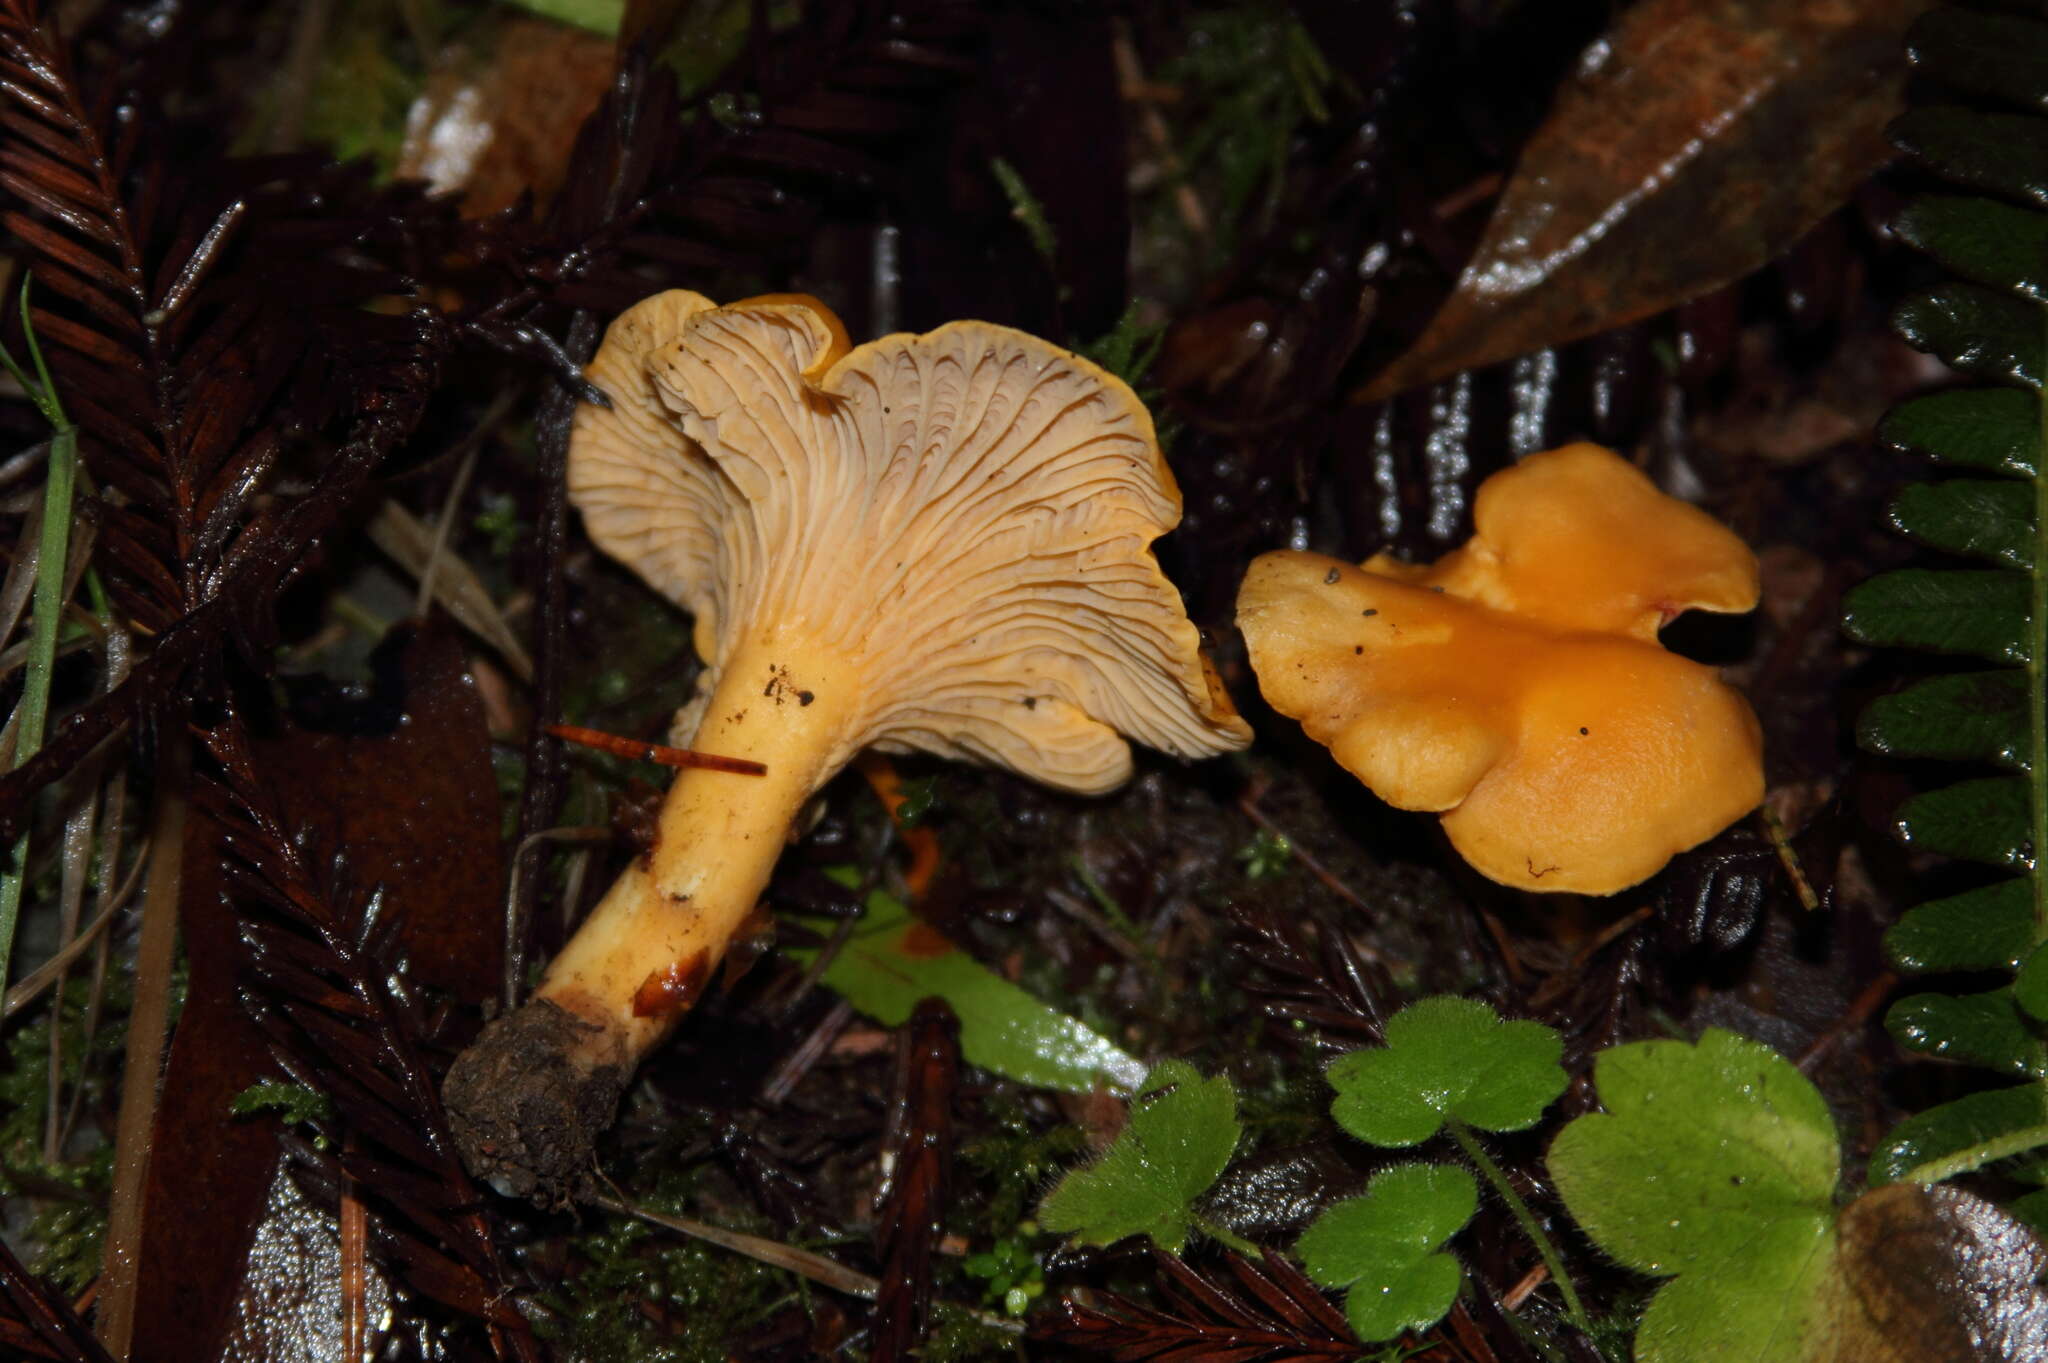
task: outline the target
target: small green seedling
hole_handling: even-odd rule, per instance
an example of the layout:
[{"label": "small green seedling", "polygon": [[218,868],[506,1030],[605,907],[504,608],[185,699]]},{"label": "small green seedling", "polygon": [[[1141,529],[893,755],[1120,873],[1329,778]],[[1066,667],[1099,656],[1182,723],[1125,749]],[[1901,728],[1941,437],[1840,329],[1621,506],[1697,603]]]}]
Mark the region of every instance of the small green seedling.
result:
[{"label": "small green seedling", "polygon": [[[1441,995],[1412,1004],[1389,1020],[1384,1030],[1386,1046],[1347,1053],[1331,1063],[1326,1075],[1337,1092],[1331,1114],[1348,1133],[1371,1144],[1397,1149],[1417,1145],[1446,1130],[1504,1202],[1540,1252],[1575,1324],[1588,1331],[1591,1324],[1554,1247],[1519,1194],[1473,1133],[1473,1127],[1503,1133],[1532,1127],[1563,1090],[1567,1078],[1559,1063],[1563,1045],[1555,1030],[1530,1021],[1503,1021],[1489,1006],[1474,1000]],[[1403,1328],[1422,1328],[1448,1309],[1451,1295],[1445,1295],[1436,1316],[1404,1323]],[[1316,1252],[1329,1256],[1337,1230],[1317,1239]],[[1406,1229],[1420,1235],[1437,1224],[1433,1220]],[[1305,1257],[1311,1250],[1306,1235],[1299,1249]],[[1371,1248],[1361,1243],[1353,1253],[1366,1253]]]},{"label": "small green seedling", "polygon": [[1285,836],[1261,829],[1237,852],[1237,859],[1244,867],[1247,878],[1254,881],[1269,879],[1284,873],[1293,860],[1293,847]]},{"label": "small green seedling", "polygon": [[1166,1061],[1153,1070],[1130,1105],[1126,1127],[1098,1162],[1068,1173],[1040,1205],[1038,1221],[1046,1230],[1070,1235],[1077,1244],[1108,1245],[1132,1235],[1146,1234],[1162,1249],[1179,1253],[1192,1228],[1247,1252],[1257,1252],[1241,1240],[1201,1220],[1192,1205],[1216,1180],[1234,1152],[1241,1132],[1235,1095],[1227,1078],[1203,1079],[1194,1067],[1183,1061]]},{"label": "small green seedling", "polygon": [[1708,1030],[1696,1045],[1675,1041],[1631,1042],[1600,1054],[1594,1076],[1605,1112],[1580,1117],[1564,1129],[1551,1148],[1548,1168],[1572,1215],[1601,1248],[1628,1267],[1672,1281],[1658,1291],[1644,1315],[1635,1341],[1637,1363],[1690,1363],[1705,1359],[1790,1363],[1805,1357],[1831,1286],[1839,1150],[1836,1128],[1818,1091],[1796,1068],[1767,1047],[1723,1031]]},{"label": "small green seedling", "polygon": [[1354,1331],[1365,1342],[1390,1341],[1406,1331],[1424,1329],[1447,1314],[1462,1280],[1461,1266],[1442,1246],[1477,1212],[1477,1185],[1469,1173],[1455,1166],[1409,1163],[1384,1170],[1372,1179],[1365,1194],[1329,1207],[1303,1235],[1295,1248],[1311,1278],[1324,1287],[1347,1289],[1346,1311]]}]

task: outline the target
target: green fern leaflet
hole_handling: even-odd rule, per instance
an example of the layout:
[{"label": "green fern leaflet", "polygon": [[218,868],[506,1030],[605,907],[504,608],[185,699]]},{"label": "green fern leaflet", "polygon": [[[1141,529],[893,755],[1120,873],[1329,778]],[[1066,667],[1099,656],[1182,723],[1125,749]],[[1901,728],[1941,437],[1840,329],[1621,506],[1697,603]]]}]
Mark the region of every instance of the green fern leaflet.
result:
[{"label": "green fern leaflet", "polygon": [[[2043,358],[2048,356],[2048,116],[2048,22],[1956,6],[1930,12],[1909,40],[1917,70],[1972,103],[1917,106],[1894,126],[1893,139],[1911,158],[1972,193],[1925,195],[1897,223],[1900,235],[1960,277],[1902,304],[1894,322],[1905,339],[1964,373],[2002,386],[1948,392],[1907,402],[1893,411],[1879,432],[1886,443],[1963,475],[1905,489],[1890,513],[1894,527],[1934,548],[1985,563],[1986,568],[1898,571],[1875,578],[1850,593],[1844,622],[1850,634],[1869,643],[1957,654],[1992,666],[1922,681],[1867,708],[1858,731],[1863,746],[1883,755],[1974,763],[1981,773],[1911,799],[1897,812],[1895,832],[1914,847],[2019,873],[1976,890],[1914,908],[1887,934],[1886,947],[1901,973],[2009,972],[2013,982],[1972,993],[1920,992],[1897,1001],[1885,1022],[1902,1046],[2025,1081],[1933,1108],[1902,1123],[1872,1163],[1874,1180],[1938,1181],[2048,1144],[2048,881],[2036,867],[2036,851],[2048,846],[2048,546],[2048,468],[2044,468]],[[2017,1176],[2048,1185],[2048,1160],[2008,1165]]]}]

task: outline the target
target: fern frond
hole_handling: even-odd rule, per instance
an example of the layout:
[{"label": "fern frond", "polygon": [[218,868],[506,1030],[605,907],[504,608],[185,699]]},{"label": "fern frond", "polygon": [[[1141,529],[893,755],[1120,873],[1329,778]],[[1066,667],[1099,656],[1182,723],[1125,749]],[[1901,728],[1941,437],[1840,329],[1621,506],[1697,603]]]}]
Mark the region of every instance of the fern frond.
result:
[{"label": "fern frond", "polygon": [[1939,393],[1896,407],[1879,432],[1886,444],[1966,475],[1905,489],[1891,508],[1892,526],[1940,551],[1993,564],[1989,569],[1903,569],[1863,583],[1845,602],[1845,627],[1863,642],[1976,657],[1991,668],[1923,680],[1868,707],[1858,730],[1862,745],[1882,755],[1974,763],[2002,770],[1917,795],[1898,810],[1894,831],[1910,846],[2019,874],[1909,911],[1887,934],[1886,948],[1901,973],[2011,972],[2014,982],[1965,994],[1930,991],[1900,999],[1886,1025],[1903,1047],[2029,1081],[1937,1106],[1902,1123],[1873,1162],[1874,1178],[1936,1181],[2048,1143],[2048,880],[2037,860],[2048,843],[2048,463],[2044,456],[2043,377],[2048,371],[2048,169],[2048,107],[2048,21],[1953,6],[1924,15],[1909,41],[1918,72],[1973,102],[1917,106],[1894,125],[1896,144],[1939,176],[1978,193],[1926,195],[1909,206],[1897,224],[1900,235],[1962,277],[1906,301],[1893,318],[1904,338],[1966,374],[2006,386]]}]

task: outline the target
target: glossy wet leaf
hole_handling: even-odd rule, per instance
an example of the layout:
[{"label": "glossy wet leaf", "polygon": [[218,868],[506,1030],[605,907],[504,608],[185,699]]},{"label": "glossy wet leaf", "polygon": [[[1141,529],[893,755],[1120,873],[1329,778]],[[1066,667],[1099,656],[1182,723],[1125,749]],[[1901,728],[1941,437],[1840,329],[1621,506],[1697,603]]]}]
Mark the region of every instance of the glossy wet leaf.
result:
[{"label": "glossy wet leaf", "polygon": [[2034,558],[2033,487],[2026,483],[1957,479],[1941,483],[1912,485],[1902,491],[1892,507],[1893,526],[1934,547],[1954,553],[1989,559],[2011,568],[2031,570]]},{"label": "glossy wet leaf", "polygon": [[1167,1061],[1152,1071],[1131,1103],[1125,1128],[1098,1162],[1068,1173],[1039,1206],[1041,1226],[1082,1244],[1109,1245],[1134,1234],[1146,1234],[1164,1250],[1179,1252],[1194,1222],[1193,1202],[1215,1182],[1235,1149],[1240,1133],[1235,1094],[1227,1078],[1205,1079],[1187,1062]]},{"label": "glossy wet leaf", "polygon": [[1893,447],[1954,465],[2031,479],[2039,465],[2042,439],[2036,398],[2031,393],[2010,389],[1963,389],[1912,399],[1894,408],[1880,425],[1879,437]]},{"label": "glossy wet leaf", "polygon": [[1957,1187],[1894,1184],[1868,1191],[1844,1208],[1837,1222],[1837,1247],[1828,1281],[1826,1324],[1806,1358],[1812,1363],[1927,1363],[1931,1360],[1970,1360],[1974,1363],[2026,1363],[2048,1357],[2048,1303],[2037,1281],[2048,1259],[2037,1236],[2024,1224],[1984,1199]]},{"label": "glossy wet leaf", "polygon": [[1872,1155],[1869,1177],[1873,1183],[1893,1182],[1918,1168],[2020,1133],[2048,1129],[2048,1085],[2027,1083],[1982,1091],[1921,1112],[1900,1123]]},{"label": "glossy wet leaf", "polygon": [[[903,1024],[921,998],[940,997],[950,1004],[959,1020],[962,1052],[969,1062],[1030,1085],[1086,1094],[1104,1082],[1120,1092],[1132,1091],[1145,1074],[1142,1063],[1079,1020],[1053,1009],[976,961],[886,893],[870,893],[864,917],[822,975],[822,982],[865,1014],[891,1027]],[[836,925],[829,919],[796,919],[824,936]],[[800,959],[810,959],[810,949],[791,952]]]},{"label": "glossy wet leaf", "polygon": [[2030,584],[2026,576],[2016,573],[1968,570],[1943,571],[1903,569],[1872,578],[1847,593],[1844,602],[1844,626],[1852,637],[1869,644],[1971,655],[2001,663],[2025,663],[2028,649],[2027,626]]},{"label": "glossy wet leaf", "polygon": [[1997,193],[2021,201],[2048,208],[2048,123],[2038,117],[1979,112],[1951,106],[1910,110],[1892,127],[1894,145],[1946,178],[1969,187]]},{"label": "glossy wet leaf", "polygon": [[[1413,347],[1367,386],[1365,400],[1614,327],[1705,294],[1764,266],[1842,202],[1861,179],[1890,157],[1882,129],[1898,111],[1904,64],[1901,40],[1922,0],[1875,0],[1856,6],[1821,0],[1650,0],[1627,9],[1563,84],[1549,115],[1530,140],[1455,291]],[[1785,145],[1786,129],[1798,129],[1796,150]],[[1793,156],[1803,173],[1782,173]]]},{"label": "glossy wet leaf", "polygon": [[1489,1006],[1475,1000],[1440,995],[1409,1006],[1386,1022],[1384,1046],[1349,1052],[1331,1063],[1326,1074],[1337,1094],[1330,1111],[1347,1132],[1372,1144],[1391,1147],[1413,1146],[1435,1135],[1449,1117],[1491,1131],[1516,1131],[1532,1126],[1563,1089],[1567,1077],[1558,1063],[1562,1048],[1556,1031],[1532,1021],[1503,1022]]},{"label": "glossy wet leaf", "polygon": [[2031,887],[2026,879],[2010,879],[1961,894],[1925,903],[1908,911],[1885,933],[1885,948],[1895,965],[1904,972],[1919,973],[2016,968],[2035,942]]},{"label": "glossy wet leaf", "polygon": [[1326,1288],[1346,1290],[1346,1313],[1360,1339],[1371,1342],[1393,1339],[1404,1331],[1425,1329],[1443,1317],[1455,1298],[1463,1275],[1456,1259],[1440,1248],[1470,1220],[1477,1210],[1477,1186],[1472,1176],[1460,1167],[1417,1163],[1395,1166],[1374,1176],[1364,1195],[1340,1202],[1326,1210],[1297,1241],[1296,1252],[1312,1279]]},{"label": "glossy wet leaf", "polygon": [[1553,1142],[1547,1166],[1571,1214],[1601,1249],[1634,1270],[1676,1280],[1660,1289],[1643,1316],[1636,1340],[1637,1363],[1696,1363],[1700,1360],[1798,1360],[1816,1325],[1816,1306],[1832,1247],[1839,1146],[1834,1124],[1818,1091],[1789,1062],[1759,1043],[1710,1028],[1696,1045],[1678,1041],[1631,1042],[1599,1054],[1594,1078],[1604,1111],[1577,1118]]},{"label": "glossy wet leaf", "polygon": [[1931,11],[1912,27],[1907,46],[1917,64],[1938,69],[1945,83],[1959,90],[2048,112],[2048,25],[2022,15],[1989,13],[1957,5],[1945,5]]},{"label": "glossy wet leaf", "polygon": [[2036,211],[1990,199],[1976,197],[1928,195],[1915,200],[1894,222],[1895,231],[1905,240],[1968,280],[2025,295],[2038,302],[2048,300],[2048,218]]},{"label": "glossy wet leaf", "polygon": [[2044,341],[2038,306],[1994,289],[1961,282],[1942,285],[1904,301],[1893,313],[1893,327],[1914,347],[1932,353],[1956,370],[1976,377],[2038,388],[2042,382]]},{"label": "glossy wet leaf", "polygon": [[1903,1048],[1922,1054],[2030,1077],[2048,1075],[2048,1061],[2032,1029],[2017,1008],[2011,987],[1968,994],[1925,993],[1908,996],[1894,1004],[1886,1015],[1885,1026]]},{"label": "glossy wet leaf", "polygon": [[1918,849],[1995,865],[2025,867],[2030,855],[2028,844],[2028,781],[2020,777],[1995,777],[1966,781],[1914,797],[1899,808],[1895,828],[1903,841]]},{"label": "glossy wet leaf", "polygon": [[2029,745],[2026,674],[2017,669],[1977,672],[1931,678],[1873,702],[1864,710],[1858,725],[1858,741],[1869,750],[1886,756],[1936,758],[1958,761],[1989,761],[2024,770]]}]

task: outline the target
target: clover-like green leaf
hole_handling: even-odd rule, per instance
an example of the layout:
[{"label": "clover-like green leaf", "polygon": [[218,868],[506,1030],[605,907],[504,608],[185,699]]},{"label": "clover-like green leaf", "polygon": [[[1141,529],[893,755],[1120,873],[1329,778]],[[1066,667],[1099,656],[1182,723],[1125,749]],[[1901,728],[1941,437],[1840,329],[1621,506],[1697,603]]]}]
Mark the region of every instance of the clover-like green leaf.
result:
[{"label": "clover-like green leaf", "polygon": [[1203,1079],[1193,1065],[1169,1060],[1153,1070],[1132,1103],[1124,1130],[1099,1161],[1067,1174],[1040,1205],[1039,1223],[1048,1230],[1069,1234],[1078,1244],[1107,1245],[1134,1234],[1146,1234],[1163,1249],[1179,1252],[1195,1219],[1192,1204],[1215,1181],[1235,1149],[1240,1133],[1235,1094],[1227,1078]]},{"label": "clover-like green leaf", "polygon": [[1347,1289],[1347,1316],[1362,1341],[1390,1340],[1408,1330],[1422,1330],[1443,1317],[1455,1298],[1463,1275],[1459,1263],[1440,1247],[1469,1221],[1477,1209],[1477,1187],[1470,1173],[1456,1166],[1413,1163],[1390,1168],[1373,1177],[1365,1194],[1330,1206],[1302,1235],[1295,1248],[1311,1278],[1324,1287]]},{"label": "clover-like green leaf", "polygon": [[1596,1062],[1595,1080],[1605,1112],[1577,1118],[1558,1136],[1549,1153],[1548,1168],[1572,1215],[1603,1250],[1633,1269],[1678,1280],[1660,1290],[1645,1314],[1637,1339],[1637,1363],[1685,1363],[1718,1357],[1750,1363],[1796,1359],[1817,1323],[1813,1316],[1833,1260],[1839,1139],[1823,1099],[1799,1070],[1765,1046],[1725,1032],[1709,1029],[1696,1045],[1675,1041],[1631,1043],[1603,1052]]},{"label": "clover-like green leaf", "polygon": [[1514,1131],[1532,1126],[1563,1089],[1567,1078],[1558,1062],[1563,1047],[1555,1030],[1530,1021],[1503,1022],[1484,1002],[1441,995],[1408,1006],[1386,1023],[1386,1046],[1350,1052],[1330,1063],[1327,1077],[1338,1093],[1331,1114],[1350,1134],[1375,1145],[1404,1148],[1428,1140],[1450,1117],[1490,1131]]}]

